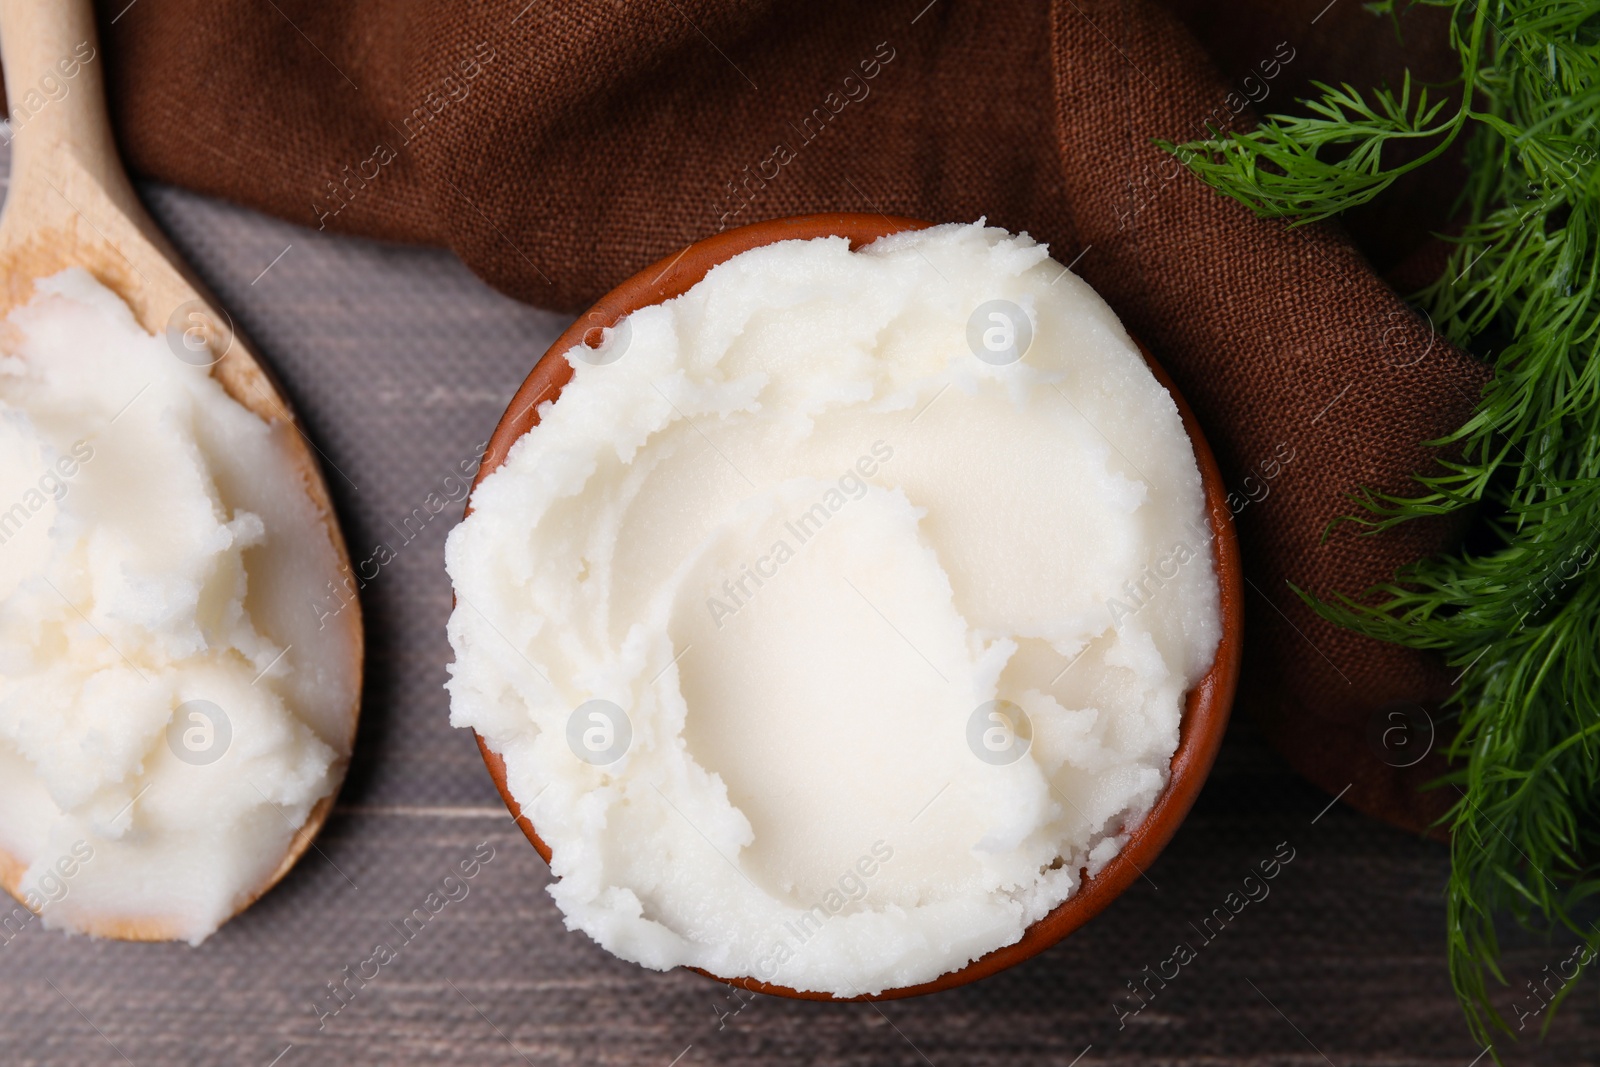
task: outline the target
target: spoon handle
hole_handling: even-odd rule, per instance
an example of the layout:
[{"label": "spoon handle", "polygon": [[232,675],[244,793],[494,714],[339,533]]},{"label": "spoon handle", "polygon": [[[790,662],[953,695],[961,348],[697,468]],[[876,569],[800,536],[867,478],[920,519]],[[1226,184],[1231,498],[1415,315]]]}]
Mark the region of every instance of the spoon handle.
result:
[{"label": "spoon handle", "polygon": [[66,172],[70,167],[97,184],[112,201],[134,219],[142,213],[118,159],[106,105],[102,72],[104,59],[98,44],[93,7],[90,0],[0,0],[0,52],[12,126],[10,199],[26,201],[54,186],[56,195],[66,194]]},{"label": "spoon handle", "polygon": [[0,50],[11,120],[11,175],[0,223],[0,311],[24,303],[32,296],[33,280],[69,267],[83,267],[124,299],[147,330],[156,334],[165,328],[170,314],[203,291],[144,208],[121,165],[106,105],[103,52],[98,43],[92,0],[0,0]]}]

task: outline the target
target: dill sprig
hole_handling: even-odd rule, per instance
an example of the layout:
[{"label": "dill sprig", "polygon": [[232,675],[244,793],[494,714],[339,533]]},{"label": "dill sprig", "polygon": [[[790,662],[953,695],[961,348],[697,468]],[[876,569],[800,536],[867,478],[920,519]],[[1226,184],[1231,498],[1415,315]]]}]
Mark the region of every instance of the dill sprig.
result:
[{"label": "dill sprig", "polygon": [[[1496,1031],[1514,1035],[1532,1021],[1545,1028],[1573,984],[1517,989],[1514,1025],[1491,1003],[1489,979],[1504,985],[1496,921],[1507,918],[1552,935],[1561,930],[1600,952],[1600,929],[1584,919],[1600,889],[1600,570],[1592,566],[1600,549],[1600,121],[1600,0],[1417,0],[1450,11],[1452,44],[1461,60],[1461,81],[1442,96],[1415,89],[1408,73],[1398,91],[1317,85],[1320,98],[1302,102],[1308,114],[1270,116],[1248,133],[1223,133],[1181,146],[1167,144],[1206,182],[1260,214],[1301,224],[1331,216],[1377,197],[1403,173],[1425,165],[1464,135],[1468,177],[1459,206],[1463,224],[1443,275],[1414,298],[1452,343],[1482,355],[1494,372],[1470,421],[1436,444],[1457,457],[1420,476],[1413,495],[1364,493],[1361,513],[1347,519],[1374,533],[1417,518],[1479,508],[1489,547],[1419,561],[1375,589],[1325,600],[1301,593],[1325,618],[1382,640],[1438,652],[1462,672],[1450,702],[1458,723],[1446,751],[1457,768],[1435,786],[1451,790],[1452,871],[1447,890],[1447,938],[1450,973],[1473,1037],[1490,1045]],[[1392,0],[1368,8],[1393,16]]]}]

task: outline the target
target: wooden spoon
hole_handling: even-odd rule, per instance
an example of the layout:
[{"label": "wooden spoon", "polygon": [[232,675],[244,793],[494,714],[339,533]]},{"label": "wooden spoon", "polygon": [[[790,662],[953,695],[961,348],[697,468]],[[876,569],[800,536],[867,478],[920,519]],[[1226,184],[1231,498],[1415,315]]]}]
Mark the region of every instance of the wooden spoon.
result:
[{"label": "wooden spoon", "polygon": [[[278,387],[144,210],[120,164],[106,108],[94,14],[90,0],[0,0],[0,56],[13,126],[10,185],[0,217],[0,319],[32,298],[35,280],[73,266],[82,267],[124,300],[144,328],[185,346],[185,359],[211,365],[211,373],[232,398],[270,424],[296,422]],[[302,433],[288,435],[304,487],[329,537],[342,572],[349,572],[349,559],[320,469]],[[108,915],[95,918],[82,932],[126,940],[172,940],[179,936],[173,920]],[[233,913],[241,912],[292,868],[325,822],[337,789],[312,809],[271,878]],[[326,621],[345,628],[358,680],[363,652],[359,607],[352,603]],[[25,865],[0,850],[0,884],[17,899]],[[349,708],[342,752],[352,748],[359,710],[359,694]]]}]

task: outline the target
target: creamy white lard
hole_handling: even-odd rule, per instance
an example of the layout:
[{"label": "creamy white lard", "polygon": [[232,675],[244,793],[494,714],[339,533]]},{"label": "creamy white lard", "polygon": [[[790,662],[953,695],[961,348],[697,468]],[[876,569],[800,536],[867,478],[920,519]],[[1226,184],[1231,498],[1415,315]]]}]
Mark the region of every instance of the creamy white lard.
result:
[{"label": "creamy white lard", "polygon": [[229,397],[204,367],[190,365],[138,325],[126,304],[83,271],[74,269],[38,282],[34,300],[11,314],[0,364],[0,862],[22,867],[21,896],[51,926],[103,934],[142,929],[199,943],[268,884],[314,805],[336,787],[346,758],[358,675],[357,635],[351,626],[326,626],[316,610],[339,573],[339,556],[308,492],[287,423],[270,425]]},{"label": "creamy white lard", "polygon": [[459,600],[450,622],[452,722],[479,731],[505,758],[510,789],[553,852],[551,892],[569,923],[617,955],[656,969],[684,965],[844,996],[925,982],[1013,941],[1111,859],[1166,785],[1186,691],[1209,669],[1220,635],[1219,599],[1199,471],[1177,409],[1105,302],[1032,240],[978,224],[896,234],[852,252],[844,239],[781,242],[733,257],[679,298],[634,312],[595,349],[573,349],[574,378],[473,495],[473,512],[449,537],[446,560]]}]

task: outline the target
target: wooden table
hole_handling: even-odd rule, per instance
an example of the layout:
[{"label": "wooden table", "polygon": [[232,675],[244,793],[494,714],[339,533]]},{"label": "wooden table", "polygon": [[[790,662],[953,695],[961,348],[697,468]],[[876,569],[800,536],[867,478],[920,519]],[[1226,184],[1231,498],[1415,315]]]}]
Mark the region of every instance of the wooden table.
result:
[{"label": "wooden table", "polygon": [[[1442,895],[1447,853],[1336,806],[1288,772],[1245,723],[1236,723],[1213,778],[1180,835],[1142,881],[1086,928],[1028,964],[951,994],[874,1006],[740,1000],[691,972],[653,973],[616,960],[564,925],[545,891],[550,874],[501,809],[469,735],[449,727],[444,672],[450,589],[441,563],[444,536],[460,509],[445,511],[406,544],[396,528],[487,436],[519,381],[566,320],[495,295],[445,253],[331,238],[165,187],[144,189],[153,212],[282,377],[320,450],[357,561],[384,540],[399,550],[365,592],[371,657],[354,770],[319,845],[272,894],[201,947],[101,943],[31,928],[0,950],[0,1064],[216,1064],[301,1067],[317,1064],[835,1064],[1075,1064],[1470,1065],[1482,1050],[1467,1038],[1444,968]],[[326,988],[364,960],[461,860],[486,841],[495,852],[464,898],[445,907],[334,1015]],[[1600,1054],[1600,1024],[1592,985],[1569,1000],[1546,1042],[1507,1047],[1513,1063],[1592,1064]],[[1261,901],[1248,905],[1213,941],[1203,942],[1195,927],[1284,841],[1295,856]],[[1135,1005],[1124,984],[1157,967],[1183,941],[1198,955],[1120,1028],[1116,1005]],[[1567,954],[1564,942],[1520,944],[1507,959],[1517,985]]]}]

